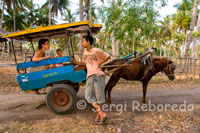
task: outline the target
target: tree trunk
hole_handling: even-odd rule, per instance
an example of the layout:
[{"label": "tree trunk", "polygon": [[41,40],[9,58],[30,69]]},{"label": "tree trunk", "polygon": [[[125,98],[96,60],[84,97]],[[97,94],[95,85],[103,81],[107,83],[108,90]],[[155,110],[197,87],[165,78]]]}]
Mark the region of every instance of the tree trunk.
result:
[{"label": "tree trunk", "polygon": [[92,21],[92,0],[89,0],[89,20]]},{"label": "tree trunk", "polygon": [[164,44],[163,48],[164,52],[164,57],[167,57],[166,50],[166,46]]},{"label": "tree trunk", "polygon": [[[82,59],[82,55],[83,51],[82,42],[83,35],[81,34],[80,33],[80,37],[79,41],[80,39],[79,46],[79,53],[80,55],[79,58],[80,56],[79,61],[83,60]],[[83,19],[83,0],[79,0],[79,7],[80,11],[79,18],[80,16],[80,21],[83,21],[84,17]]]},{"label": "tree trunk", "polygon": [[[193,39],[192,52],[192,57],[195,58],[197,57],[197,53],[196,48],[197,50],[197,38],[195,38]],[[199,13],[197,22],[196,31],[197,32],[199,32],[200,16],[200,11]]]},{"label": "tree trunk", "polygon": [[160,57],[162,57],[162,45],[160,48]]},{"label": "tree trunk", "polygon": [[59,42],[59,44],[58,48],[62,48],[61,42],[61,38],[60,37],[58,44]]},{"label": "tree trunk", "polygon": [[51,0],[49,0],[49,27],[51,24]]},{"label": "tree trunk", "polygon": [[3,22],[4,14],[5,4],[5,0],[3,0],[3,5],[1,15],[0,25],[0,29],[2,29]]},{"label": "tree trunk", "polygon": [[79,7],[80,11],[79,18],[80,16],[80,21],[83,21],[83,0],[79,0]]},{"label": "tree trunk", "polygon": [[[112,54],[114,57],[115,59],[116,53],[116,48],[115,39],[114,35],[115,35],[114,31],[112,31]],[[115,0],[112,0],[112,4],[115,4]],[[115,22],[114,23],[115,25]]]},{"label": "tree trunk", "polygon": [[132,51],[136,50],[135,49],[135,44],[136,40],[135,37],[133,43],[132,47]]},{"label": "tree trunk", "polygon": [[170,58],[170,53],[171,55],[170,51],[171,47],[170,45],[168,49],[167,47],[167,57]]},{"label": "tree trunk", "polygon": [[13,11],[13,20],[14,32],[16,31],[16,24],[15,13],[16,15],[15,11],[14,0],[12,1]]},{"label": "tree trunk", "polygon": [[173,42],[172,47],[175,53],[176,57],[179,57],[179,55],[174,45],[174,44]]},{"label": "tree trunk", "polygon": [[117,40],[116,43],[116,56],[119,56],[119,40]]},{"label": "tree trunk", "polygon": [[116,46],[115,42],[114,31],[112,33],[112,54],[114,57],[115,59],[116,53]]},{"label": "tree trunk", "polygon": [[148,45],[150,51],[151,49],[151,41],[149,37],[148,39]]},{"label": "tree trunk", "polygon": [[187,40],[187,44],[186,44],[184,57],[188,57],[188,53],[190,45],[192,38],[192,31],[193,31],[196,19],[197,8],[198,4],[198,0],[196,0],[194,1],[193,12],[193,16],[190,28],[190,32],[188,37]]},{"label": "tree trunk", "polygon": [[184,57],[185,53],[185,49],[186,43],[184,40],[182,45],[181,52],[181,57]]}]

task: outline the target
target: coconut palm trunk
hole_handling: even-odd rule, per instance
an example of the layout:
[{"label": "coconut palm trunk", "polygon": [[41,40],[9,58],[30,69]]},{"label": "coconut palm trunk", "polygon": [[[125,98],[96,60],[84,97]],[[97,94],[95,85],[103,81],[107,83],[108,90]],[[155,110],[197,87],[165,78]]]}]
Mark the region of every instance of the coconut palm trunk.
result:
[{"label": "coconut palm trunk", "polygon": [[177,51],[175,46],[174,45],[174,41],[172,44],[172,48],[175,53],[176,57],[179,57],[178,51]]},{"label": "coconut palm trunk", "polygon": [[181,57],[184,57],[186,44],[186,43],[185,39],[182,43],[181,52]]},{"label": "coconut palm trunk", "polygon": [[51,24],[51,0],[49,0],[49,27]]},{"label": "coconut palm trunk", "polygon": [[[197,53],[196,49],[197,47],[197,38],[195,38],[193,39],[192,50],[192,57],[195,58],[197,57]],[[199,13],[197,22],[196,31],[197,32],[199,32],[200,16],[200,11]]]},{"label": "coconut palm trunk", "polygon": [[[116,45],[115,38],[114,35],[115,37],[115,32],[113,30],[112,32],[112,54],[115,58],[116,56]],[[112,0],[112,4],[114,5],[115,4],[115,0]],[[115,25],[115,22],[114,23]]]},{"label": "coconut palm trunk", "polygon": [[14,2],[16,2],[14,0],[12,1],[13,13],[13,23],[14,29],[13,29],[15,33],[16,29],[16,21],[15,17],[16,13],[15,11],[15,7],[14,4],[15,6]]},{"label": "coconut palm trunk", "polygon": [[[83,21],[84,17],[83,19],[83,0],[79,0],[79,7],[80,11],[79,16],[80,21]],[[80,33],[80,37],[79,48],[79,53],[80,55],[79,58],[80,56],[79,60],[82,60],[82,55],[83,51],[82,42],[83,35],[81,34]]]},{"label": "coconut palm trunk", "polygon": [[79,15],[80,21],[83,21],[83,0],[79,0],[79,7],[80,11]]},{"label": "coconut palm trunk", "polygon": [[161,44],[160,51],[160,57],[162,57],[162,46]]},{"label": "coconut palm trunk", "polygon": [[188,57],[188,53],[191,41],[192,41],[192,32],[194,28],[196,20],[196,16],[198,3],[198,0],[195,0],[194,2],[193,11],[193,15],[191,24],[190,29],[189,37],[187,38],[187,42],[185,48],[185,52],[184,57]]},{"label": "coconut palm trunk", "polygon": [[2,29],[3,20],[4,16],[5,3],[5,0],[3,0],[3,4],[1,5],[3,5],[1,15],[0,25],[0,29]]},{"label": "coconut palm trunk", "polygon": [[164,53],[164,57],[167,57],[166,48],[165,44],[163,47]]},{"label": "coconut palm trunk", "polygon": [[89,0],[89,20],[92,21],[92,0]]}]

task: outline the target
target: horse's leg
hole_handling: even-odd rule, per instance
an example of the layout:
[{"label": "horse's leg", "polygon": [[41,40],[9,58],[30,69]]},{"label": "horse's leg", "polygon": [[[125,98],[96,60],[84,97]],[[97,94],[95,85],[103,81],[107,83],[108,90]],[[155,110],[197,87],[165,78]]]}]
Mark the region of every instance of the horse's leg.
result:
[{"label": "horse's leg", "polygon": [[121,73],[117,72],[114,72],[106,85],[105,90],[105,97],[108,90],[108,98],[106,98],[106,101],[110,103],[112,103],[111,100],[111,93],[112,89],[116,84],[119,80],[120,79],[120,75],[119,74]]},{"label": "horse's leg", "polygon": [[148,82],[142,82],[143,86],[143,96],[142,101],[145,105],[146,103],[146,94],[147,90]]}]

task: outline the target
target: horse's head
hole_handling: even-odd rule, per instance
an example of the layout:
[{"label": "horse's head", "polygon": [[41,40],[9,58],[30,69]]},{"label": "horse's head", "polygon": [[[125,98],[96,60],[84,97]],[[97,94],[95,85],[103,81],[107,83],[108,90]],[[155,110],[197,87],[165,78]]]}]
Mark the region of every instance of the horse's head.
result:
[{"label": "horse's head", "polygon": [[173,63],[174,62],[168,59],[166,59],[167,64],[163,71],[164,71],[164,72],[166,75],[166,77],[167,75],[169,80],[174,80],[175,78],[174,72],[176,68],[176,65]]}]

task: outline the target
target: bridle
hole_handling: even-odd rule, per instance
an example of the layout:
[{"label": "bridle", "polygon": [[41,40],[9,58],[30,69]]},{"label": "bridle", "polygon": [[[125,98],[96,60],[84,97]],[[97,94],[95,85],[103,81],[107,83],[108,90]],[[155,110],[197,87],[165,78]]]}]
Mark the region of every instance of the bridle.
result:
[{"label": "bridle", "polygon": [[172,71],[172,65],[169,64],[169,59],[167,59],[167,65],[164,69],[164,71],[167,71],[167,68],[169,70],[169,74],[166,74],[165,72],[166,76],[174,76],[173,72]]}]

